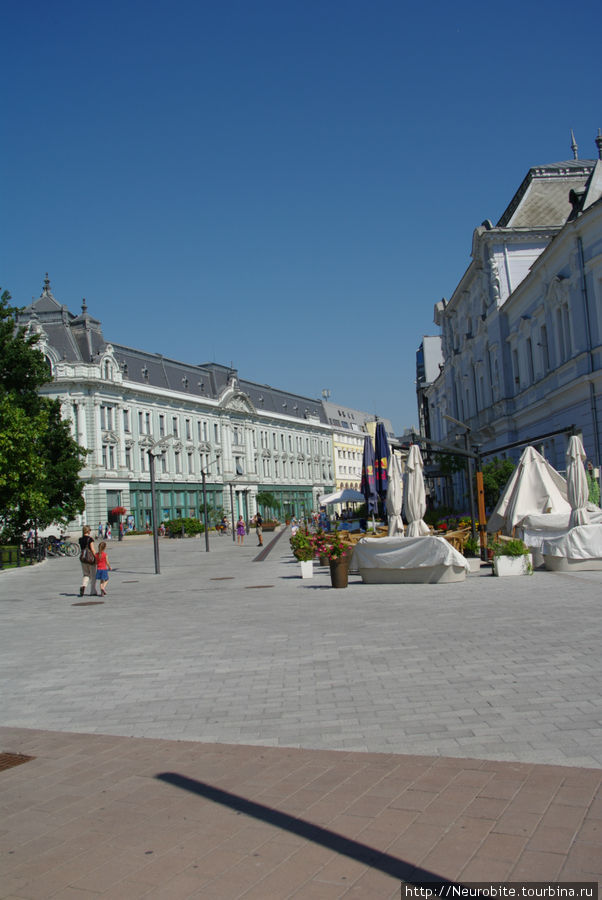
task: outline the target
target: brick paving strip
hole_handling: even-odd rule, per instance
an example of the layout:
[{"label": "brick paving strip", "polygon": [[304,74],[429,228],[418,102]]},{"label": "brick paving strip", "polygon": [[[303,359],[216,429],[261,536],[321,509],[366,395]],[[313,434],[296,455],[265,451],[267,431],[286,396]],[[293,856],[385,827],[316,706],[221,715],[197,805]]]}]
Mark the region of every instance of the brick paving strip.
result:
[{"label": "brick paving strip", "polygon": [[400,884],[438,880],[454,884],[488,881],[600,882],[602,875],[602,769],[424,756],[216,744],[52,732],[0,727],[0,750],[33,760],[0,773],[0,898],[48,898],[218,898],[256,900],[275,898],[400,898]]}]

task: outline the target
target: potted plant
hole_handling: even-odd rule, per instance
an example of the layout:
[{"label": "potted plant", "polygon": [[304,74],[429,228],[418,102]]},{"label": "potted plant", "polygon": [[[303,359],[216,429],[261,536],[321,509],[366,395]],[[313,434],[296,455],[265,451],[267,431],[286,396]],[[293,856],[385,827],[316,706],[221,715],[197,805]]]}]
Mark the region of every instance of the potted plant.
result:
[{"label": "potted plant", "polygon": [[464,556],[469,562],[471,572],[480,572],[480,544],[478,538],[469,535],[464,542],[462,551]]},{"label": "potted plant", "polygon": [[328,543],[328,534],[321,528],[314,533],[313,538],[315,553],[319,558],[319,562],[320,566],[325,566],[329,565]]},{"label": "potted plant", "polygon": [[343,539],[343,533],[336,530],[326,536],[325,544],[330,567],[331,579],[331,585],[335,588],[346,588],[348,585],[348,574],[349,562],[352,549],[348,541]]},{"label": "potted plant", "polygon": [[302,578],[306,578],[313,577],[313,568],[314,546],[312,536],[305,530],[299,529],[290,539],[290,543],[293,554],[300,564]]},{"label": "potted plant", "polygon": [[529,575],[533,574],[532,558],[527,547],[521,539],[511,539],[506,541],[499,540],[494,543],[493,548],[493,574],[499,577],[523,575]]}]

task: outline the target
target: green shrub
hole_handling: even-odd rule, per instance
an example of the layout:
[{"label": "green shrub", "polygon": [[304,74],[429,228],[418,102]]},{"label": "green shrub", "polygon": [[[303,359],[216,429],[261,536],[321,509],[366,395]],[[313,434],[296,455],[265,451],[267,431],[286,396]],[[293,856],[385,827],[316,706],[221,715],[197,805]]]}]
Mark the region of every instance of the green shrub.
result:
[{"label": "green shrub", "polygon": [[182,531],[189,536],[200,534],[204,532],[204,525],[199,519],[187,517],[188,518],[177,518],[169,520],[164,523],[166,530],[170,532],[175,536],[181,535]]}]

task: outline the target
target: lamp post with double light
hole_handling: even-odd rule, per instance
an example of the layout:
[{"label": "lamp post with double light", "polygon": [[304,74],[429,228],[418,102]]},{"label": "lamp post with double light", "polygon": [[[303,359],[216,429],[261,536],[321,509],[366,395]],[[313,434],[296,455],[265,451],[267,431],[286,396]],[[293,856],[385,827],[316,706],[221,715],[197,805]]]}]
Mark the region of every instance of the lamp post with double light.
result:
[{"label": "lamp post with double light", "polygon": [[162,456],[165,452],[167,443],[174,435],[167,435],[152,443],[147,450],[149,461],[151,500],[151,507],[153,538],[154,554],[155,574],[160,574],[159,542],[158,537],[157,509],[155,479],[155,459]]},{"label": "lamp post with double light", "polygon": [[476,537],[475,524],[475,502],[472,478],[471,459],[475,459],[476,467],[476,476],[478,496],[478,511],[479,535],[482,559],[486,559],[486,532],[483,478],[479,448],[475,446],[471,452],[469,444],[470,440],[471,428],[465,423],[444,413],[443,418],[464,429],[465,448],[467,457],[466,463],[467,467],[471,516],[471,535],[474,541]]}]

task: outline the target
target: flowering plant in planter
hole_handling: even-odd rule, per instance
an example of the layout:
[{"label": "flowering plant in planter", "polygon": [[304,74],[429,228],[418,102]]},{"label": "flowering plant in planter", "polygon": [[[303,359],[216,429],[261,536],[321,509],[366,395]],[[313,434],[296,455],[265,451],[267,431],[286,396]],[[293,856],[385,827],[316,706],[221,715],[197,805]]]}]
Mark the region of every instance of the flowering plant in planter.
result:
[{"label": "flowering plant in planter", "polygon": [[117,518],[126,514],[126,508],[122,506],[118,506],[109,511],[112,518]]},{"label": "flowering plant in planter", "polygon": [[312,561],[314,554],[314,545],[312,537],[309,532],[299,529],[290,539],[290,544],[293,554],[298,561]]},{"label": "flowering plant in planter", "polygon": [[344,540],[342,535],[346,533],[335,530],[334,532],[325,535],[324,545],[324,550],[320,550],[321,555],[327,556],[330,561],[338,560],[347,556],[351,549],[349,542]]}]

